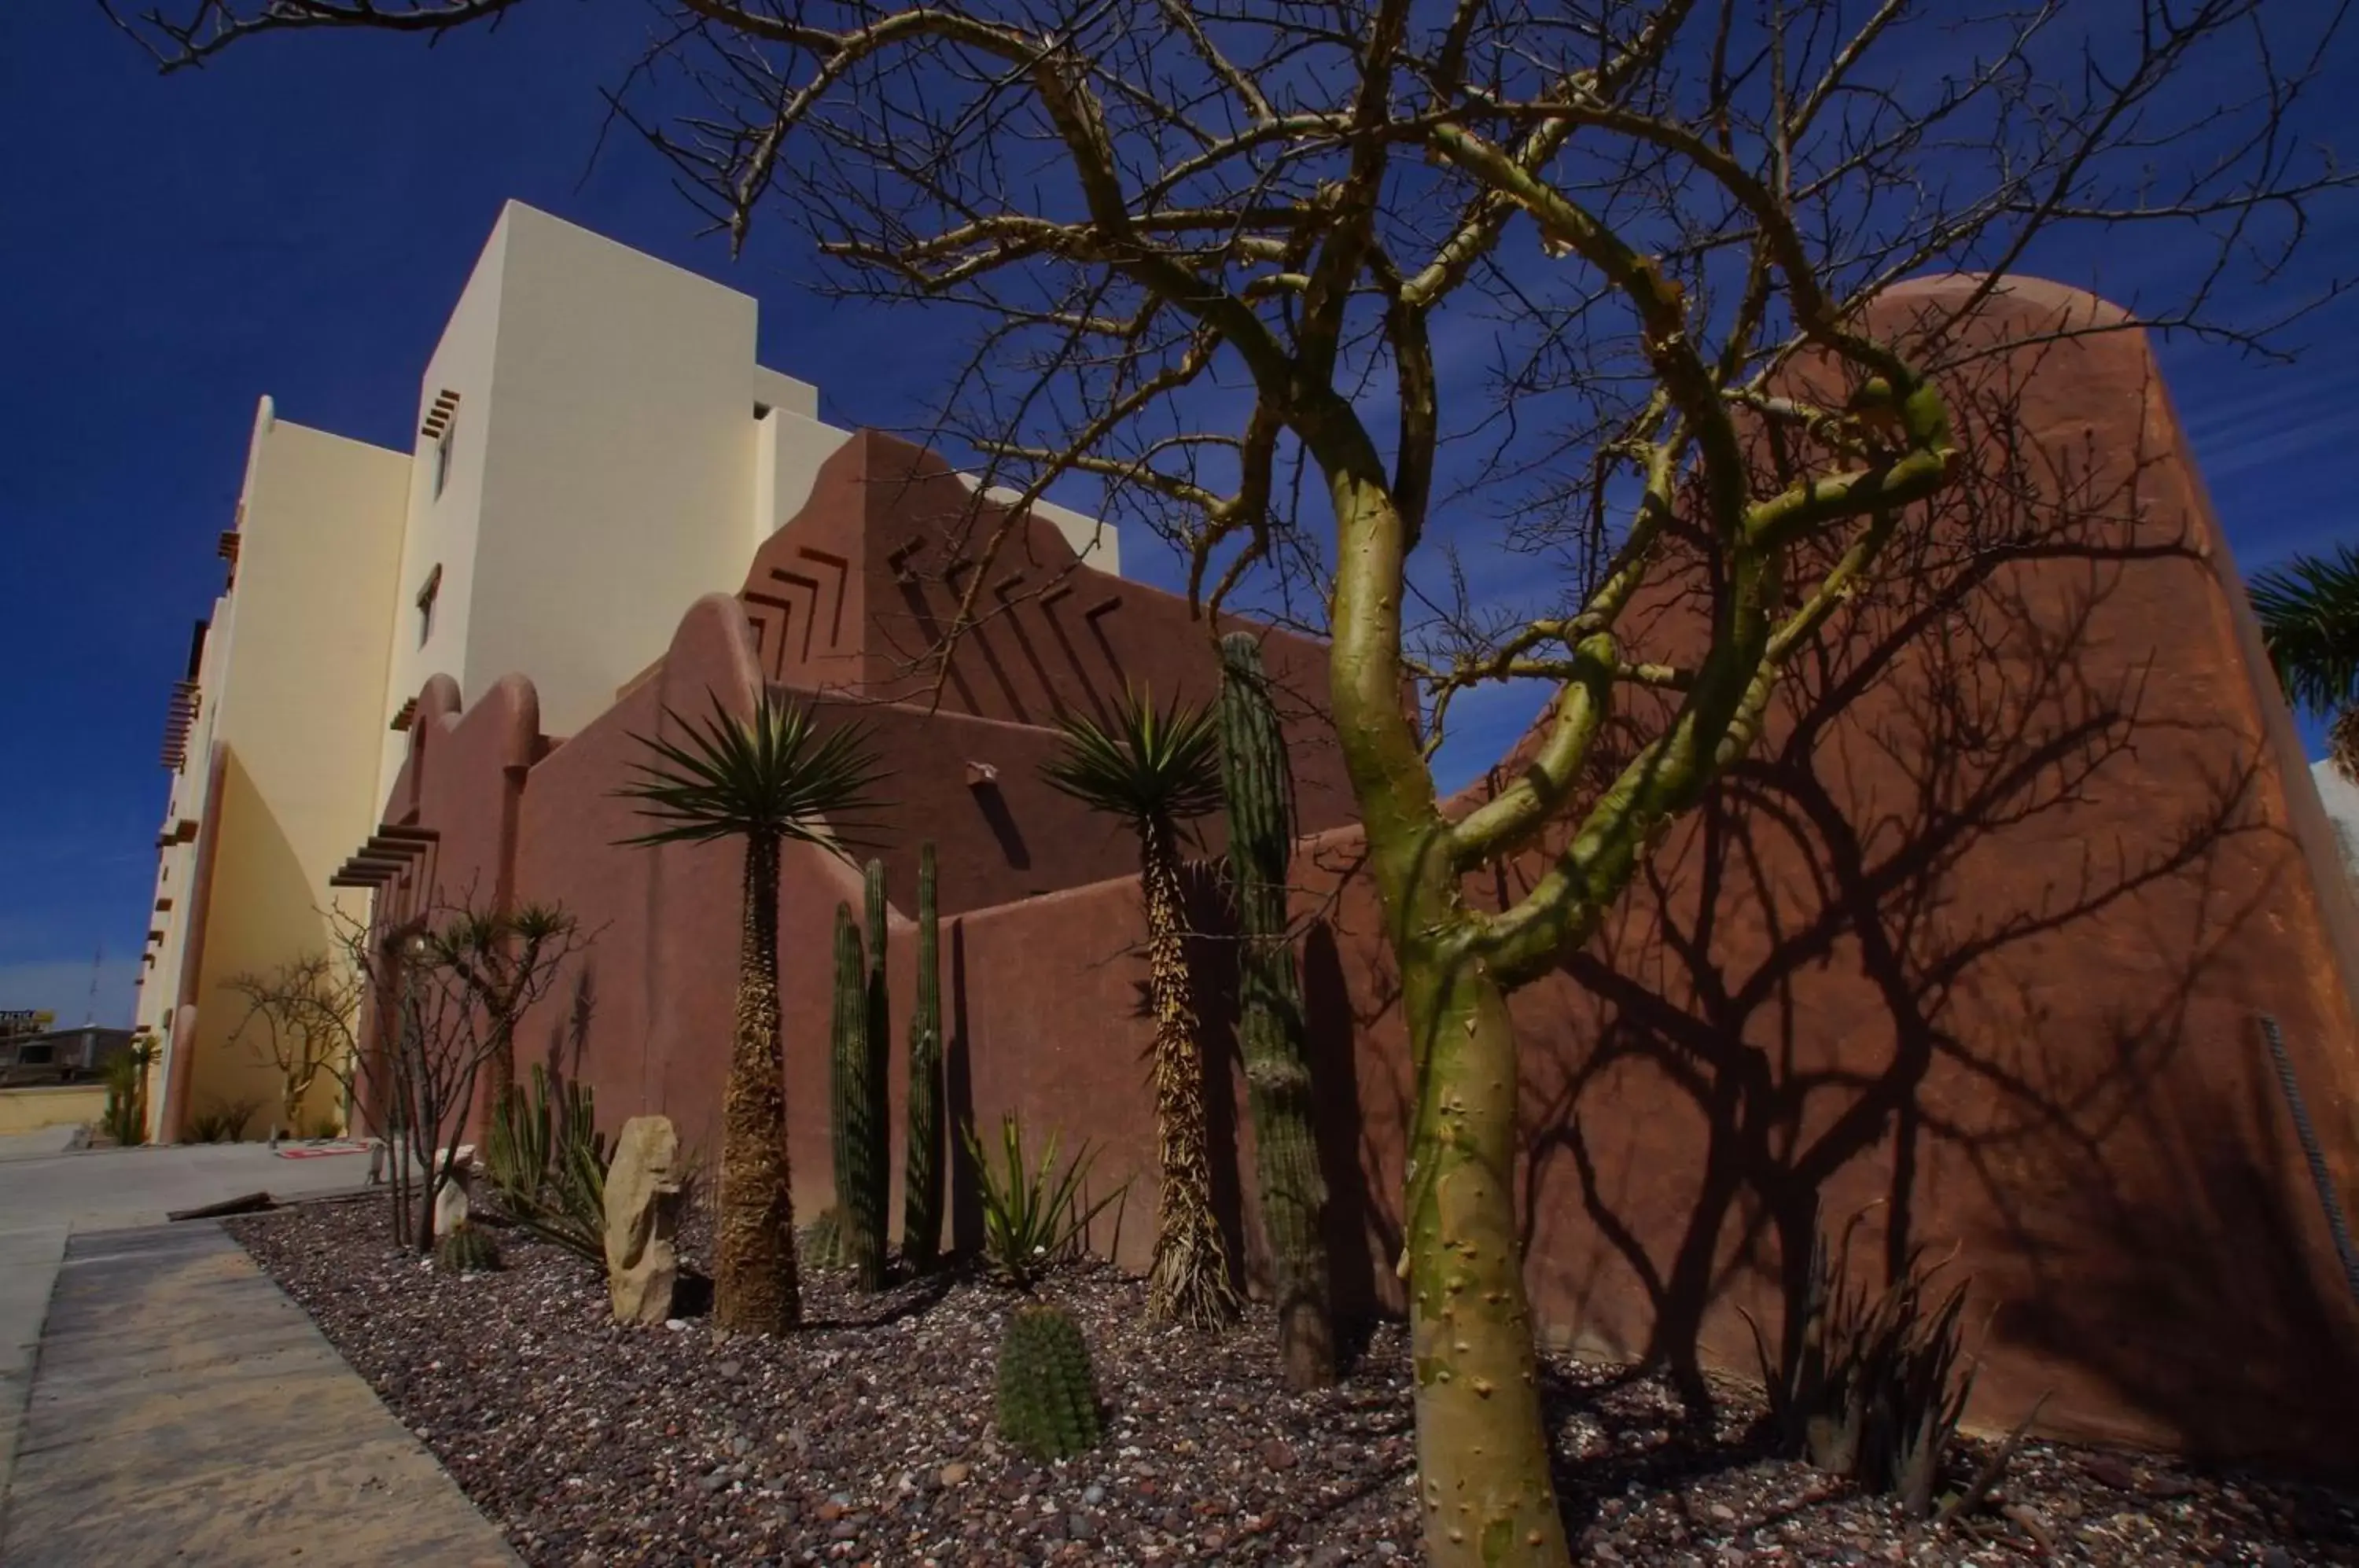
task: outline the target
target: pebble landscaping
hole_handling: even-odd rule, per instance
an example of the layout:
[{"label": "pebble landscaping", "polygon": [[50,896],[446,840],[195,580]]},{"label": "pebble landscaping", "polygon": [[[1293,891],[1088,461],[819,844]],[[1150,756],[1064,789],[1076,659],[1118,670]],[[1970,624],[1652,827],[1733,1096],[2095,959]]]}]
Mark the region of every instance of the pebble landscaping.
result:
[{"label": "pebble landscaping", "polygon": [[[1041,1287],[1082,1323],[1109,1414],[1105,1445],[1081,1459],[1043,1465],[1000,1445],[993,1432],[994,1354],[1013,1292],[952,1273],[864,1297],[837,1276],[805,1277],[805,1328],[777,1341],[723,1334],[700,1316],[639,1329],[612,1323],[603,1279],[570,1255],[502,1229],[503,1271],[452,1279],[391,1247],[380,1203],[345,1201],[232,1221],[229,1227],[533,1565],[842,1563],[888,1568],[1214,1562],[1315,1568],[1419,1562],[1410,1396],[1402,1330],[1376,1325],[1337,1388],[1298,1397],[1279,1386],[1266,1311],[1214,1337],[1149,1324],[1141,1284],[1103,1265],[1076,1265]],[[1582,1563],[1723,1568],[1832,1564],[2359,1564],[2359,1498],[2296,1484],[2186,1472],[2139,1457],[2027,1444],[1971,1527],[1928,1532],[1801,1465],[1765,1459],[1743,1439],[1757,1407],[1732,1383],[1717,1432],[1685,1431],[1665,1383],[1568,1359],[1548,1366],[1562,1496]]]}]

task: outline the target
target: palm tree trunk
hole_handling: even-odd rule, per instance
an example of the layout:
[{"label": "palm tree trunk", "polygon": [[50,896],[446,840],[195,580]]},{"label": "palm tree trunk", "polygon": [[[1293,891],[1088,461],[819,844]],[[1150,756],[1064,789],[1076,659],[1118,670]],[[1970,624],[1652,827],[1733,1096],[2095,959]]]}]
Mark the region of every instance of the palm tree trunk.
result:
[{"label": "palm tree trunk", "polygon": [[777,952],[779,844],[776,835],[756,833],[746,838],[742,934],[733,1059],[724,1100],[721,1185],[715,1227],[715,1322],[731,1331],[776,1334],[799,1322],[799,1280],[793,1247],[790,1172],[787,1148]]},{"label": "palm tree trunk", "polygon": [[2336,772],[2348,782],[2359,783],[2359,704],[2346,704],[2338,710],[2329,732],[2328,755]]},{"label": "palm tree trunk", "polygon": [[1156,1025],[1153,1065],[1158,1126],[1160,1186],[1158,1237],[1149,1279],[1149,1308],[1157,1317],[1207,1327],[1234,1316],[1236,1299],[1212,1203],[1202,1063],[1185,952],[1183,900],[1176,835],[1169,823],[1149,823],[1141,828],[1142,879],[1148,929],[1150,990]]}]

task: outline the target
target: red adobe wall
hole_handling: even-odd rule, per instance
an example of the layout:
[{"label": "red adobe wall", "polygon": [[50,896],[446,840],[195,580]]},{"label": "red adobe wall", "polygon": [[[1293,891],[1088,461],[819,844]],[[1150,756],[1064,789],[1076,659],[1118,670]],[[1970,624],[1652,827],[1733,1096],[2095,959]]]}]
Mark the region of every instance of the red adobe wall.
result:
[{"label": "red adobe wall", "polygon": [[[1597,941],[1514,1001],[1522,1046],[1528,1269],[1540,1322],[1561,1344],[1751,1369],[1743,1308],[1775,1330],[1782,1231],[1798,1257],[1814,1199],[1835,1223],[1878,1199],[1859,1243],[1863,1276],[1919,1241],[1971,1278],[1978,1423],[2010,1424],[2043,1392],[2050,1431],[2350,1469],[2359,1454],[2346,1412],[2358,1327],[2254,1020],[2276,1017],[2343,1190],[2355,1181],[2350,892],[2144,342],[2122,332],[1997,358],[1951,387],[1964,420],[2009,415],[2034,441],[1992,443],[1939,519],[1899,542],[1847,637],[1799,662],[1758,752],[1669,838]],[[935,716],[868,706],[900,774],[887,858],[896,899],[908,906],[916,833],[944,844],[943,981],[952,1106],[988,1137],[1003,1110],[1099,1143],[1104,1178],[1137,1177],[1117,1239],[1110,1214],[1094,1239],[1135,1266],[1146,1258],[1153,1196],[1136,887],[1119,835],[1018,789],[1038,734],[991,712]],[[670,655],[605,716],[532,763],[515,809],[515,896],[562,902],[598,932],[578,991],[542,1008],[525,1039],[577,1059],[606,1123],[659,1109],[710,1150],[728,1052],[739,904],[734,847],[618,849],[637,822],[612,792],[664,706],[745,705],[770,670],[740,602],[714,595],[685,617]],[[1397,1306],[1394,1258],[1409,1072],[1371,890],[1353,871],[1357,830],[1332,825],[1297,860],[1305,975],[1343,1297]],[[798,1209],[808,1216],[832,1198],[824,1114],[832,911],[859,894],[852,869],[800,848],[787,860],[780,949]],[[496,841],[510,755],[421,705],[418,820],[444,833],[440,876]],[[832,550],[874,607],[877,576],[830,528],[877,498],[888,443],[869,441],[831,470],[810,511],[764,550]],[[1218,984],[1206,997],[1224,1211],[1255,1258],[1247,1128]],[[1015,868],[964,788],[964,761],[989,746],[1001,779],[1036,866]],[[2085,298],[2027,285],[1968,327],[1985,340],[2095,309]],[[1647,607],[1633,652],[1674,659],[1692,638],[1693,596]],[[913,933],[897,916],[890,952],[897,1029],[909,1006]],[[1888,332],[1955,287],[1898,290],[1874,317]],[[1513,894],[1538,868],[1530,856],[1474,898]],[[1054,891],[1009,903],[1025,870]],[[953,1216],[972,1239],[972,1195],[961,1190]]]},{"label": "red adobe wall", "polygon": [[438,675],[423,687],[409,733],[409,754],[398,774],[382,821],[398,825],[433,824],[440,830],[435,844],[395,887],[405,891],[438,886],[447,897],[501,909],[508,904],[525,779],[540,748],[537,691],[524,677],[510,674],[463,712],[457,682]]},{"label": "red adobe wall", "polygon": [[[2048,1391],[2045,1425],[2060,1432],[2347,1465],[2359,1456],[2345,1414],[2358,1325],[2256,1025],[2263,1010],[2278,1019],[2342,1189],[2359,1179],[2348,963],[2351,895],[2332,850],[2301,822],[2319,813],[2306,768],[2254,643],[2224,548],[2142,338],[2122,331],[1988,361],[1949,384],[1969,428],[2006,413],[2032,444],[1972,440],[1979,461],[1930,528],[1906,536],[1860,605],[1850,637],[1798,663],[1764,744],[1699,815],[1677,828],[1605,932],[1515,1007],[1524,1030],[1532,1281],[1543,1317],[1574,1339],[1622,1352],[1699,1343],[1706,1363],[1749,1367],[1752,1340],[1736,1307],[1774,1323],[1780,1225],[1800,1245],[1814,1194],[1834,1225],[1879,1199],[1860,1240],[1865,1264],[1923,1243],[1974,1279],[1969,1322],[1990,1322],[1977,1419],[2008,1423]],[[2083,295],[2027,284],[1967,325],[1962,349],[2108,316]],[[1944,281],[1894,291],[1870,319],[1896,335],[1966,287]],[[1692,641],[1693,604],[1663,604],[1633,656],[1677,658]],[[1363,1107],[1380,1123],[1407,1092],[1397,1073],[1362,1077]],[[1365,932],[1373,914],[1347,898],[1340,925]],[[1346,974],[1381,964],[1363,942]]]},{"label": "red adobe wall", "polygon": [[[1003,508],[980,503],[937,457],[897,438],[865,431],[824,463],[805,509],[758,549],[740,594],[753,622],[763,676],[863,712],[891,776],[877,838],[896,883],[913,882],[917,841],[931,836],[940,848],[942,909],[960,912],[1124,874],[1134,868],[1135,850],[1119,832],[1079,813],[1038,779],[1038,768],[1055,749],[1054,721],[1068,711],[1107,722],[1125,684],[1140,686],[1158,702],[1209,702],[1219,690],[1213,638],[1236,626],[1257,631],[1288,734],[1303,825],[1317,832],[1352,820],[1348,782],[1325,714],[1325,645],[1230,618],[1216,626],[1190,618],[1184,599],[1083,566],[1054,527],[1036,519],[1010,533],[945,680],[913,666],[954,619],[971,570],[948,565],[962,550],[977,554],[1006,518]],[[963,762],[995,768],[995,789],[971,790]],[[1217,819],[1201,823],[1208,853],[1220,853],[1224,830]]]}]

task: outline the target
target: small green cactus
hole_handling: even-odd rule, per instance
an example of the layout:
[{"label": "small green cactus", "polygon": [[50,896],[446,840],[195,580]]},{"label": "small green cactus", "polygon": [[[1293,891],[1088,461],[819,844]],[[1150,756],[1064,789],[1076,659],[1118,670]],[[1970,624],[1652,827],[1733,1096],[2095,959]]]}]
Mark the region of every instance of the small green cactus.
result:
[{"label": "small green cactus", "polygon": [[799,1258],[805,1266],[818,1269],[837,1269],[847,1266],[850,1260],[843,1232],[842,1215],[839,1208],[832,1205],[801,1230],[799,1239]]},{"label": "small green cactus", "polygon": [[448,1274],[491,1271],[501,1268],[501,1262],[495,1244],[487,1232],[468,1223],[462,1222],[438,1240],[434,1256],[434,1266],[438,1271]]},{"label": "small green cactus", "polygon": [[1043,1461],[1073,1456],[1096,1446],[1102,1436],[1101,1420],[1088,1351],[1077,1323],[1061,1309],[1033,1301],[1018,1307],[1010,1317],[1002,1341],[997,1366],[997,1418],[1000,1437],[1020,1450]]}]

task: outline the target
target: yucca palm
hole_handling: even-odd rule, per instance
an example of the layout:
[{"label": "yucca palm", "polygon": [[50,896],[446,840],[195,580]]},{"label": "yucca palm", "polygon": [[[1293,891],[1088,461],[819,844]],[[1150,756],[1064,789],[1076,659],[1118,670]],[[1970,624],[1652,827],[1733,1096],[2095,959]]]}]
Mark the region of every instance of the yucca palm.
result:
[{"label": "yucca palm", "polygon": [[2359,783],[2359,549],[2343,543],[2329,557],[2298,556],[2282,567],[2256,575],[2250,591],[2267,648],[2288,699],[2299,709],[2334,716],[2330,734],[2330,758],[2343,777]]},{"label": "yucca palm", "polygon": [[653,756],[635,765],[639,780],[622,790],[657,827],[625,843],[642,845],[738,839],[744,844],[743,904],[734,1048],[724,1099],[721,1181],[714,1229],[714,1316],[720,1327],[776,1334],[799,1320],[799,1290],[792,1226],[791,1176],[787,1148],[777,953],[779,850],[789,840],[813,844],[841,855],[856,816],[878,804],[871,793],[880,773],[864,729],[850,725],[820,732],[807,711],[766,689],[745,718],[731,713],[716,694],[711,717],[691,722],[666,710],[683,739],[635,736]]},{"label": "yucca palm", "polygon": [[1159,712],[1143,691],[1125,691],[1109,727],[1078,715],[1060,717],[1061,746],[1041,770],[1049,784],[1092,808],[1126,821],[1138,837],[1147,929],[1150,996],[1155,1017],[1154,1072],[1160,1185],[1158,1227],[1149,1282],[1150,1309],[1159,1317],[1208,1326],[1234,1314],[1236,1300],[1212,1203],[1201,1051],[1186,954],[1180,849],[1189,822],[1219,809],[1219,731],[1212,713],[1176,703]]}]

